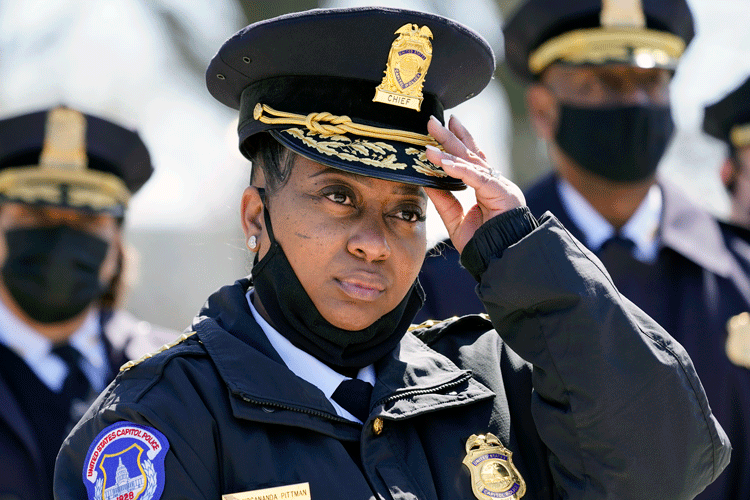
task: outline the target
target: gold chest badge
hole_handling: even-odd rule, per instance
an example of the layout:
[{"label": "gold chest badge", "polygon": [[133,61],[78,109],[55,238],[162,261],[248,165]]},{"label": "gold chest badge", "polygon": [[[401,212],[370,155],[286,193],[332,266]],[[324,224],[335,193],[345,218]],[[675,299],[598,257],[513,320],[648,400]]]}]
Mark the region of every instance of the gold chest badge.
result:
[{"label": "gold chest badge", "polygon": [[472,489],[477,499],[482,500],[502,499],[513,500],[521,499],[526,491],[525,482],[511,461],[512,453],[506,449],[495,435],[488,433],[484,435],[471,435],[467,441],[466,446],[467,454],[462,463],[470,470]]},{"label": "gold chest badge", "polygon": [[422,89],[426,73],[432,59],[432,46],[430,40],[433,36],[432,32],[427,26],[419,27],[415,24],[408,24],[404,25],[394,33],[400,35],[393,43],[390,50],[384,77],[381,83],[377,88],[373,101],[399,106],[419,111],[423,98]]},{"label": "gold chest badge", "polygon": [[736,365],[750,369],[750,313],[744,312],[729,319],[727,326],[727,330],[728,334],[726,342],[726,351],[728,358]]}]

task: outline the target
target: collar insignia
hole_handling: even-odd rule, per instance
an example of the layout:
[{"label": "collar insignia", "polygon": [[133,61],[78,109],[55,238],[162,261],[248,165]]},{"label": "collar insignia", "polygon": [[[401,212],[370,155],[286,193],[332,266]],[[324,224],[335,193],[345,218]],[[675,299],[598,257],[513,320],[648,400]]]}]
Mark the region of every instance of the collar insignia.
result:
[{"label": "collar insignia", "polygon": [[471,435],[467,441],[466,446],[467,454],[462,463],[468,468],[471,474],[471,483],[474,494],[478,500],[491,500],[498,499],[517,500],[524,496],[526,489],[525,482],[511,461],[512,453],[506,449],[495,435],[488,433],[484,435]]},{"label": "collar insignia", "polygon": [[726,342],[726,351],[728,358],[736,365],[750,369],[750,313],[744,312],[731,318],[727,324],[727,330],[728,334]]},{"label": "collar insignia", "polygon": [[393,43],[390,50],[384,77],[381,84],[377,87],[373,101],[407,108],[420,111],[423,98],[422,90],[424,79],[432,57],[432,46],[430,40],[433,36],[432,32],[427,26],[419,27],[415,24],[408,23],[404,25],[394,33],[400,35]]}]

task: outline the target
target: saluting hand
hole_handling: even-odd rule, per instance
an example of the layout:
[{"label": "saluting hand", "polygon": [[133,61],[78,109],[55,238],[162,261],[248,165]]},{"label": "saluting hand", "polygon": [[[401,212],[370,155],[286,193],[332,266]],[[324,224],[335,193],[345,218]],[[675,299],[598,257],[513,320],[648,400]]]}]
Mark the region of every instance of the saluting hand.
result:
[{"label": "saluting hand", "polygon": [[456,118],[452,116],[447,129],[433,116],[428,123],[428,131],[444,148],[444,152],[432,146],[427,146],[427,158],[436,165],[441,166],[449,176],[462,180],[466,185],[475,190],[476,204],[464,214],[462,205],[450,191],[431,188],[424,188],[436,208],[456,249],[460,253],[479,227],[493,217],[512,209],[525,205],[525,198],[520,188],[503,176],[489,165],[483,152],[478,148],[469,132]]}]

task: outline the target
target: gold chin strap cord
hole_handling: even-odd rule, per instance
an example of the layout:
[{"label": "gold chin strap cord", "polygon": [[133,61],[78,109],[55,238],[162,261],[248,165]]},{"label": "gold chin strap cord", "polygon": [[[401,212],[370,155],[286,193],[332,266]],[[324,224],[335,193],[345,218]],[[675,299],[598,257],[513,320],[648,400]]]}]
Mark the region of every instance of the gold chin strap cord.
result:
[{"label": "gold chin strap cord", "polygon": [[428,135],[400,130],[375,127],[356,123],[347,116],[338,116],[327,112],[311,113],[307,115],[302,115],[275,110],[267,105],[259,103],[254,107],[254,118],[262,123],[269,124],[294,125],[307,127],[311,131],[325,137],[326,136],[350,134],[377,139],[398,141],[418,146],[432,145],[441,148],[435,139]]}]

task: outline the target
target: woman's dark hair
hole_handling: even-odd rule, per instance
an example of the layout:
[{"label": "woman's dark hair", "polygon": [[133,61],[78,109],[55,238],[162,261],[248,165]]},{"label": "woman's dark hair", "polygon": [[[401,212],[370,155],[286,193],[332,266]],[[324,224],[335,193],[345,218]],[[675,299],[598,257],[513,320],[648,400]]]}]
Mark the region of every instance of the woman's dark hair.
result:
[{"label": "woman's dark hair", "polygon": [[252,168],[250,181],[251,185],[257,178],[257,169],[262,169],[265,179],[265,189],[267,194],[272,194],[285,185],[288,180],[297,155],[277,141],[268,132],[262,132],[248,138],[242,145],[242,150],[252,163]]}]

